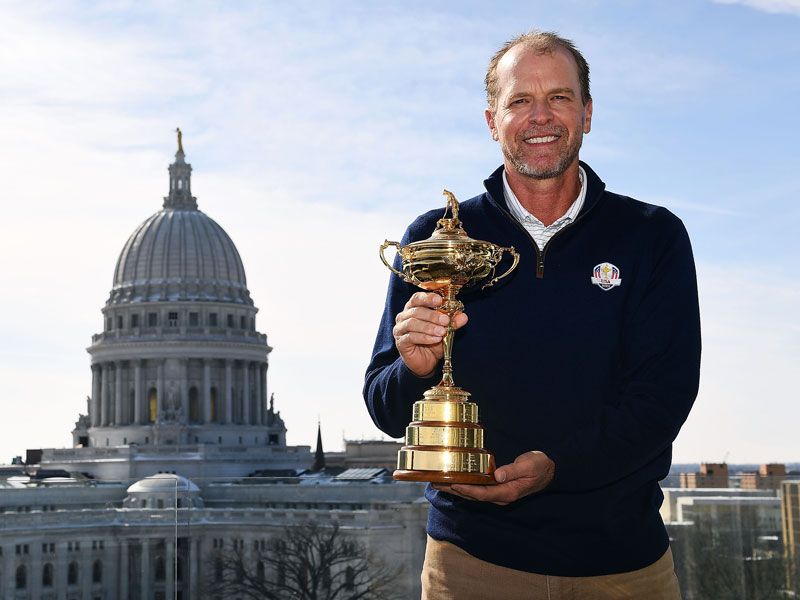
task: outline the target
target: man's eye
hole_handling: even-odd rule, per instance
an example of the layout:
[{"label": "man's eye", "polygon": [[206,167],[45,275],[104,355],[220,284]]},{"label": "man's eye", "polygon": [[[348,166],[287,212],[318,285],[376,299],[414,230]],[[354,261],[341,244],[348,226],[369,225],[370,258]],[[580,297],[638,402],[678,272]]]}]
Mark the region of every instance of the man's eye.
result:
[{"label": "man's eye", "polygon": [[551,98],[555,101],[562,101],[570,99],[566,96],[562,95],[556,95]]}]

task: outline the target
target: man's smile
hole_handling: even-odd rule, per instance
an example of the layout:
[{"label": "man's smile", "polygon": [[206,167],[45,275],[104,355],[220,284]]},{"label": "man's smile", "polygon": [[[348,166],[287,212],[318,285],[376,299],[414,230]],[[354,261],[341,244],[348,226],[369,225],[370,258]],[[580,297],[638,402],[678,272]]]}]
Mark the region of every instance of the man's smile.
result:
[{"label": "man's smile", "polygon": [[561,136],[553,135],[547,135],[549,136],[532,137],[526,138],[523,140],[525,143],[533,145],[538,144],[543,144],[553,142],[557,140]]}]

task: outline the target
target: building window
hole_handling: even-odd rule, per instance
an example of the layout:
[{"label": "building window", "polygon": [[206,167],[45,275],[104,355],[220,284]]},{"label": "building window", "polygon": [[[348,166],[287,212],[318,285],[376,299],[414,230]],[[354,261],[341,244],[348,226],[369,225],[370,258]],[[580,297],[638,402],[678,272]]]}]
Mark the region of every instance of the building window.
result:
[{"label": "building window", "polygon": [[199,322],[199,314],[196,312],[190,312],[189,315],[189,326],[193,326],[194,327],[198,326]]},{"label": "building window", "polygon": [[178,325],[178,312],[169,312],[168,315],[168,326],[171,327],[177,327]]},{"label": "building window", "polygon": [[117,317],[117,329],[123,329],[124,325],[123,316],[119,315]]},{"label": "building window", "polygon": [[74,561],[69,564],[67,574],[67,583],[70,587],[78,584],[78,564]]},{"label": "building window", "polygon": [[158,314],[154,312],[150,312],[152,313],[148,313],[148,327],[156,327],[158,324]]},{"label": "building window", "polygon": [[53,587],[53,567],[51,563],[47,563],[43,566],[42,575],[42,587]]},{"label": "building window", "polygon": [[228,314],[227,317],[227,327],[229,328],[233,328],[234,326],[234,317],[232,314]]},{"label": "building window", "polygon": [[130,316],[131,322],[131,327],[134,328],[139,326],[139,316],[138,314],[134,314]]},{"label": "building window", "polygon": [[251,331],[255,331],[255,322],[254,318],[251,318],[250,321],[250,327]]},{"label": "building window", "polygon": [[208,318],[208,323],[210,327],[217,327],[218,325],[218,317],[217,313],[209,313]]},{"label": "building window", "polygon": [[244,316],[240,316],[240,329],[244,330],[245,328],[246,330],[246,317]]},{"label": "building window", "polygon": [[26,568],[23,564],[17,567],[15,577],[16,589],[26,589],[27,585],[27,573]]},{"label": "building window", "polygon": [[216,422],[221,414],[218,404],[218,393],[216,387],[212,387],[210,391],[211,409],[211,422]]},{"label": "building window", "polygon": [[353,590],[355,587],[355,573],[353,567],[348,566],[345,573],[345,582],[344,587],[348,590]]},{"label": "building window", "polygon": [[92,583],[102,583],[102,563],[100,560],[96,560],[93,564],[92,569]]},{"label": "building window", "polygon": [[106,329],[107,331],[111,331],[112,329],[112,318],[110,317],[109,316],[106,320]]}]

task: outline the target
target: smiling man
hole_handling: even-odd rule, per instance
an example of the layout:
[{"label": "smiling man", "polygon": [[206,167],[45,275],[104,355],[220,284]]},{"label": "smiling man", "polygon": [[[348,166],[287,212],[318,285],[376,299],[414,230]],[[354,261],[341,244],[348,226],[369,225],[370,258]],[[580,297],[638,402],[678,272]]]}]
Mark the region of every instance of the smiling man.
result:
[{"label": "smiling man", "polygon": [[[666,532],[658,511],[662,498],[658,483],[670,470],[671,446],[695,399],[699,379],[700,335],[695,272],[689,240],[681,221],[668,211],[612,192],[578,156],[584,135],[591,131],[592,113],[588,63],[570,41],[551,33],[532,32],[509,41],[491,60],[486,77],[486,121],[504,156],[503,165],[483,182],[487,191],[461,204],[460,217],[470,236],[520,250],[520,267],[497,288],[463,296],[466,311],[453,317],[459,331],[453,354],[460,385],[479,403],[488,448],[496,454],[496,485],[429,486],[428,544],[422,578],[424,599],[680,599]],[[449,318],[436,310],[442,300],[393,277],[363,392],[373,420],[387,435],[402,436],[414,403],[441,373],[442,339]],[[408,228],[402,244],[428,238],[441,214],[440,208],[421,216]]]}]

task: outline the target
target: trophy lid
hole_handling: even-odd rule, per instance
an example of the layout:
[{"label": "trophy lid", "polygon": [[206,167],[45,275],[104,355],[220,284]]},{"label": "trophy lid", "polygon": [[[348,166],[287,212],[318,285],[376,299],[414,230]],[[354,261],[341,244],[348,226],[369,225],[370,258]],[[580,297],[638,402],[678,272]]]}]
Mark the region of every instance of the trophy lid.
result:
[{"label": "trophy lid", "polygon": [[[443,217],[437,221],[436,227],[429,240],[450,240],[462,242],[474,242],[478,241],[469,237],[463,227],[462,223],[458,217],[459,213],[459,204],[453,193],[445,189],[442,194],[447,197],[447,201]],[[451,214],[451,218],[446,218],[448,209],[450,209]],[[418,243],[424,244],[426,240]]]}]

